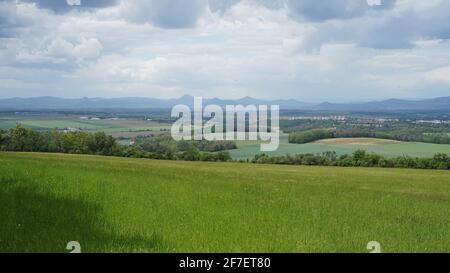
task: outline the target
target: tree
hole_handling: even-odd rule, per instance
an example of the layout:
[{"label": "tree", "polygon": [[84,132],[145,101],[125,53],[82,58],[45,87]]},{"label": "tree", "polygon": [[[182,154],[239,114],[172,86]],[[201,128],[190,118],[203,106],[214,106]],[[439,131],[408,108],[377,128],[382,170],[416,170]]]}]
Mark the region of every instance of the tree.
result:
[{"label": "tree", "polygon": [[356,166],[360,166],[366,155],[366,151],[364,150],[359,149],[359,150],[354,151],[352,156],[353,156],[354,165]]},{"label": "tree", "polygon": [[190,146],[187,150],[182,153],[181,157],[183,160],[192,161],[196,161],[200,160],[200,154],[199,150],[195,147],[194,146]]},{"label": "tree", "polygon": [[333,130],[323,129],[315,129],[311,130],[300,132],[293,133],[289,134],[289,143],[293,143],[302,144],[311,142],[322,139],[333,138],[334,134]]},{"label": "tree", "polygon": [[116,154],[117,146],[115,139],[111,136],[106,135],[104,132],[97,132],[89,138],[88,143],[88,147],[91,152],[95,154],[104,155],[112,155]]},{"label": "tree", "polygon": [[12,151],[35,152],[39,152],[46,151],[47,149],[45,141],[40,133],[24,127],[18,124],[16,127],[9,130],[7,134],[8,134],[8,141],[5,148]]},{"label": "tree", "polygon": [[121,156],[133,158],[142,158],[147,157],[146,153],[141,147],[137,146],[129,146],[122,151]]},{"label": "tree", "polygon": [[450,169],[450,159],[448,155],[447,154],[439,153],[433,157],[433,167],[437,169]]},{"label": "tree", "polygon": [[231,156],[229,152],[227,151],[220,151],[218,152],[217,153],[217,159],[220,161],[227,161],[231,160]]},{"label": "tree", "polygon": [[5,151],[9,150],[10,140],[10,134],[5,130],[0,130],[0,151]]}]

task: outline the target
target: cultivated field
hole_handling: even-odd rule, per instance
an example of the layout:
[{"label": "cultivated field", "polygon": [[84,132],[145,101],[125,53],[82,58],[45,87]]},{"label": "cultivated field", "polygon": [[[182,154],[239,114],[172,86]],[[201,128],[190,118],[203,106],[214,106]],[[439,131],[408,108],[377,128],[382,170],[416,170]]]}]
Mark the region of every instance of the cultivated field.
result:
[{"label": "cultivated field", "polygon": [[[432,157],[438,153],[445,153],[450,155],[450,145],[413,142],[403,142],[390,140],[369,138],[342,138],[321,140],[313,143],[301,144],[294,144],[288,143],[286,135],[282,135],[280,141],[280,145],[278,150],[273,152],[264,152],[272,156],[291,154],[320,153],[330,151],[334,151],[339,155],[346,154],[350,154],[359,149],[361,149],[381,155],[389,157],[401,156],[406,155],[416,157]],[[261,154],[259,141],[248,142],[242,141],[237,143],[238,149],[229,151],[233,159],[251,159],[257,154]]]},{"label": "cultivated field", "polygon": [[171,125],[157,122],[134,118],[108,119],[83,119],[79,116],[70,116],[64,117],[61,115],[50,116],[46,117],[38,116],[22,116],[4,116],[0,118],[0,129],[14,128],[18,123],[25,127],[37,130],[61,130],[69,128],[92,132],[102,131],[114,137],[130,138],[140,136],[144,136],[161,132],[163,130],[170,130]]},{"label": "cultivated field", "polygon": [[367,252],[366,246],[369,241],[380,241],[383,252],[450,252],[450,173],[446,171],[317,167],[164,161],[72,155],[13,153],[0,153],[0,252],[65,252],[67,241],[79,241],[83,252],[120,252],[125,251],[150,252]]}]

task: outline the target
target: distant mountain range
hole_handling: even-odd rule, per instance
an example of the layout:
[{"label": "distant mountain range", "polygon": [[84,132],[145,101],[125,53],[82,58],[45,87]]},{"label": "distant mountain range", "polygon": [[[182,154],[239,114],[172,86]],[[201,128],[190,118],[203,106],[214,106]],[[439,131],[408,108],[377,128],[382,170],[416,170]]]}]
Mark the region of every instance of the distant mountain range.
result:
[{"label": "distant mountain range", "polygon": [[411,110],[432,110],[441,111],[445,110],[450,111],[450,97],[439,97],[439,98],[419,100],[408,100],[392,99],[381,101],[376,101],[361,103],[346,103],[339,104],[327,103],[327,102],[316,105],[313,108],[316,110],[343,111],[362,111],[366,112],[371,111],[388,111]]},{"label": "distant mountain range", "polygon": [[[89,98],[71,99],[51,97],[18,98],[0,99],[0,111],[11,110],[31,111],[34,110],[69,110],[92,109],[139,109],[162,108],[170,108],[178,104],[193,105],[193,96],[186,95],[176,99],[162,99],[133,97],[125,98]],[[302,102],[293,99],[281,100],[264,100],[247,97],[235,100],[225,100],[217,98],[208,99],[204,99],[203,104],[215,104],[221,106],[243,104],[241,105],[257,104],[278,104],[282,110],[309,110],[332,111],[359,111],[368,112],[410,110],[437,111],[450,110],[450,96],[431,99],[419,100],[408,100],[392,99],[381,101],[375,101],[360,103],[332,103],[326,102],[317,104]]]}]

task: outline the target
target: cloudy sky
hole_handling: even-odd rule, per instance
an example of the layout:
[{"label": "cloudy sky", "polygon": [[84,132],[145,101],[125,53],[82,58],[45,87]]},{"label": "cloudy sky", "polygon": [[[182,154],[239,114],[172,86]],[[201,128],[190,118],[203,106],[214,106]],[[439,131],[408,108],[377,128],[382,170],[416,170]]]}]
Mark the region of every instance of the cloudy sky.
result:
[{"label": "cloudy sky", "polygon": [[391,98],[426,98],[450,95],[450,0],[207,0],[0,0],[0,98],[46,96],[71,97],[147,97],[170,98],[188,94],[209,97],[234,98],[249,96],[268,99],[279,98],[293,98],[304,101],[355,101]]}]

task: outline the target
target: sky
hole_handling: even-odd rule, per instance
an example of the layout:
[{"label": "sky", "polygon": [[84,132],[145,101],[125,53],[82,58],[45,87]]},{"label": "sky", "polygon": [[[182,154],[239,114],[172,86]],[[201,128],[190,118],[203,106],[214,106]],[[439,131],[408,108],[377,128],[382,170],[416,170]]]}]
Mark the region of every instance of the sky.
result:
[{"label": "sky", "polygon": [[0,98],[49,96],[75,98],[84,97],[139,97],[172,98],[187,94],[209,98],[217,97],[227,99],[249,96],[264,99],[294,99],[311,102],[349,102],[401,98],[414,99],[450,96],[450,0],[195,0],[0,0]]}]

